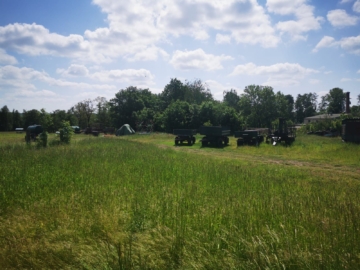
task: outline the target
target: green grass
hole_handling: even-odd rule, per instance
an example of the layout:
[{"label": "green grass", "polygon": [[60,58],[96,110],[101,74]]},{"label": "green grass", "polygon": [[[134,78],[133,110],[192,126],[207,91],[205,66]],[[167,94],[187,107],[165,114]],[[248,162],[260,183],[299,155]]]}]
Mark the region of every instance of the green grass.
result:
[{"label": "green grass", "polygon": [[[174,147],[173,136],[162,134],[101,138],[82,136],[70,145],[38,149],[26,146],[22,143],[4,142],[8,135],[0,133],[0,264],[5,269],[220,269],[356,269],[360,262],[360,236],[359,232],[360,204],[360,179],[359,146],[343,144],[332,138],[301,137],[290,147],[262,145],[258,148],[248,146],[236,148],[234,139],[224,149],[202,148],[197,142],[194,146]],[[333,161],[328,155],[336,154]],[[329,166],[338,163],[341,167]]]}]

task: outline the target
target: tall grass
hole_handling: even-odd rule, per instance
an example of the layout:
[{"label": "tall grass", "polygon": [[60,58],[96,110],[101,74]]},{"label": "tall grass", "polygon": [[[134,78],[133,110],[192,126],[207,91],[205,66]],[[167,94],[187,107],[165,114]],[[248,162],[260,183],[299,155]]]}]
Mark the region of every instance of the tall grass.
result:
[{"label": "tall grass", "polygon": [[135,269],[344,269],[354,269],[359,265],[360,244],[359,223],[360,217],[359,178],[356,174],[328,173],[305,168],[278,164],[259,164],[240,159],[221,159],[188,153],[167,148],[162,149],[154,145],[113,138],[91,138],[72,145],[38,149],[20,146],[0,148],[0,264],[6,269],[30,268]]}]

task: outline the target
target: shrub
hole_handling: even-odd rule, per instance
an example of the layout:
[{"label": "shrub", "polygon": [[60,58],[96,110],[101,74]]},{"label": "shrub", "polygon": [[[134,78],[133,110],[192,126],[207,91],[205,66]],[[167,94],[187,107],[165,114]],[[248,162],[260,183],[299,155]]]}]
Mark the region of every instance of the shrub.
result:
[{"label": "shrub", "polygon": [[44,131],[43,132],[39,134],[37,142],[37,146],[40,147],[47,147],[48,143],[48,132]]},{"label": "shrub", "polygon": [[62,121],[60,132],[60,140],[62,143],[66,143],[69,144],[74,133],[74,131],[72,127],[71,126],[69,121]]}]

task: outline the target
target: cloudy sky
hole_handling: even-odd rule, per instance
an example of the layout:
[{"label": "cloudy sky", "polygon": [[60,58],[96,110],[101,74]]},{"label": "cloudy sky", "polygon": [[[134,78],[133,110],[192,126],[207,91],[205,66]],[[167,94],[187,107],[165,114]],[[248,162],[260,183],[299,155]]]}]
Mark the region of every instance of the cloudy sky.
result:
[{"label": "cloudy sky", "polygon": [[200,79],[207,84],[215,98],[222,100],[223,90],[236,89],[240,95],[245,86],[252,84],[269,85],[277,91],[293,95],[314,92],[324,96],[331,88],[338,87],[350,92],[352,104],[356,104],[356,97],[360,92],[360,0],[129,0],[123,1],[119,0],[0,0],[0,107],[7,105],[9,109],[25,110],[45,108],[49,112],[59,109],[68,109],[79,101],[100,96],[112,99],[116,92],[129,86],[148,88],[155,93],[160,93],[171,78],[190,81]]}]

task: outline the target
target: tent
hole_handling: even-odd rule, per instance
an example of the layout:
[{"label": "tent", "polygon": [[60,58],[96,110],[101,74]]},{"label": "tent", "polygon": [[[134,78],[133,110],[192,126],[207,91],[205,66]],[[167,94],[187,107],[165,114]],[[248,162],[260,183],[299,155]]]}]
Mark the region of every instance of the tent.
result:
[{"label": "tent", "polygon": [[116,132],[115,135],[118,136],[128,135],[135,134],[135,132],[131,127],[129,124],[125,124],[119,128]]}]

